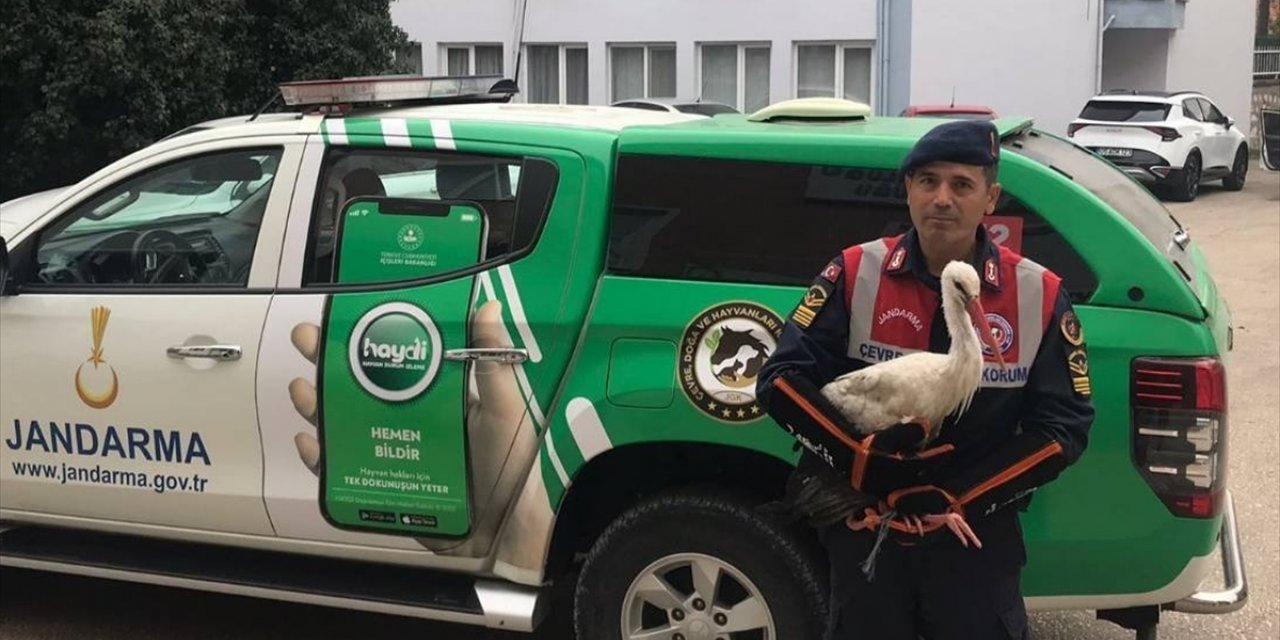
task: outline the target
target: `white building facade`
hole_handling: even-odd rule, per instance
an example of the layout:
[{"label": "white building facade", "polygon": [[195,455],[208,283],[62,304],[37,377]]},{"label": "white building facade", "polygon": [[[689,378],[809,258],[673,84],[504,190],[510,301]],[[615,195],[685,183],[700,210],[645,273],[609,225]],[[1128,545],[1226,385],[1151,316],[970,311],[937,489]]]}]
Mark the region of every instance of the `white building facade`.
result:
[{"label": "white building facade", "polygon": [[792,0],[784,3],[756,0],[394,0],[392,18],[416,45],[410,56],[425,75],[496,73],[518,78],[523,102],[604,104],[635,97],[698,97],[748,111],[792,97],[837,96],[869,103],[878,114],[896,114],[910,104],[964,103],[988,105],[1001,114],[1033,116],[1041,128],[1062,134],[1088,98],[1103,89],[1200,90],[1211,96],[1227,114],[1247,123],[1250,94],[1254,3],[1250,0]]}]

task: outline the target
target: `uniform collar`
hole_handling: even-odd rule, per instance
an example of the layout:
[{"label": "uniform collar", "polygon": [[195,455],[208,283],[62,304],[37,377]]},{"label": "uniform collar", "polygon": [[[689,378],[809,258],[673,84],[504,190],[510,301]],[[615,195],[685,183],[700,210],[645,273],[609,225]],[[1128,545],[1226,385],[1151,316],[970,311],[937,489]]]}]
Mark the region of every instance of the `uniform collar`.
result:
[{"label": "uniform collar", "polygon": [[[927,266],[921,251],[916,230],[912,228],[902,235],[885,261],[883,270],[885,274],[894,275],[913,274],[929,283],[936,283],[938,279],[927,272]],[[984,287],[997,293],[1002,287],[999,246],[990,240],[986,227],[980,224],[976,232],[978,245],[972,265],[978,273]]]}]

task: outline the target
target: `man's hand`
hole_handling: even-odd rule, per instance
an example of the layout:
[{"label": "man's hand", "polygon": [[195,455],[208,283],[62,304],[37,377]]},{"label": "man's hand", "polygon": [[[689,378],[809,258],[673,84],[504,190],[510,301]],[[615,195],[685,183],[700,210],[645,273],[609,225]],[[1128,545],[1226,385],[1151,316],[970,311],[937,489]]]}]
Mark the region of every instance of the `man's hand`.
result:
[{"label": "man's hand", "polygon": [[798,375],[783,373],[772,381],[774,389],[768,409],[770,416],[791,435],[837,473],[847,477],[852,489],[882,499],[894,490],[926,483],[930,473],[949,457],[954,448],[950,444],[934,447],[922,452],[911,451],[925,439],[926,429],[923,425],[907,423],[896,425],[872,434],[864,434],[841,415],[810,381]]},{"label": "man's hand", "polygon": [[920,423],[902,423],[860,438],[855,448],[851,476],[851,485],[856,490],[884,499],[890,494],[901,489],[927,482],[931,471],[946,462],[955,448],[951,445],[940,445],[921,451],[915,451],[926,440],[928,428]]}]

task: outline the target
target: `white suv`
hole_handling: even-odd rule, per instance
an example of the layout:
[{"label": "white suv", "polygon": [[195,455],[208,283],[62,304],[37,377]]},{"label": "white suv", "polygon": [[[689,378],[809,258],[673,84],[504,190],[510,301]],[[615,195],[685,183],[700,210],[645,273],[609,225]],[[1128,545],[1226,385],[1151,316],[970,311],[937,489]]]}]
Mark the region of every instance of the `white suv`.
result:
[{"label": "white suv", "polygon": [[1159,188],[1176,201],[1190,201],[1196,198],[1201,182],[1220,179],[1226,190],[1239,190],[1243,188],[1248,168],[1248,151],[1246,135],[1207,96],[1194,92],[1145,92],[1116,90],[1094,97],[1085,106],[1077,119],[1069,125],[1068,135],[1074,142],[1099,154],[1141,182]]}]

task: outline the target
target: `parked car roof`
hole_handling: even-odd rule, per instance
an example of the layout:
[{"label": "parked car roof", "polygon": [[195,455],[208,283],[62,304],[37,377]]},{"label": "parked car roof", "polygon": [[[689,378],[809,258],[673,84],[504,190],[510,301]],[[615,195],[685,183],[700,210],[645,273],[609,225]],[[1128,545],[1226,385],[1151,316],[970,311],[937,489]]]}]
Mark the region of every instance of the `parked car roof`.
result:
[{"label": "parked car roof", "polygon": [[611,106],[655,110],[663,110],[709,116],[717,115],[723,113],[740,113],[736,108],[719,102],[703,100],[699,98],[634,98],[612,102]]},{"label": "parked car roof", "polygon": [[963,104],[923,104],[921,105],[910,105],[899,114],[904,117],[934,116],[949,117],[984,116],[990,119],[994,119],[998,116],[994,109],[986,105]]}]

